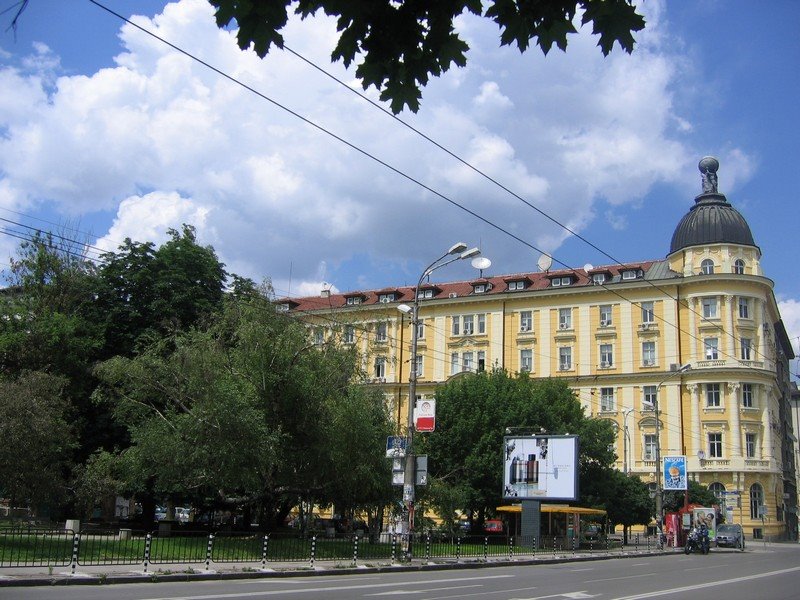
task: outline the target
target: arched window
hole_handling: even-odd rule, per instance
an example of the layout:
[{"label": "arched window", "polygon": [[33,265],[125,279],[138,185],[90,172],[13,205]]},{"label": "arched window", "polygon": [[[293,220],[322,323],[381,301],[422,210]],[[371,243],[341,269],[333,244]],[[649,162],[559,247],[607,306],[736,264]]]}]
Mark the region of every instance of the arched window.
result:
[{"label": "arched window", "polygon": [[725,490],[725,486],[719,482],[714,482],[708,486],[708,490],[714,494],[718,500],[723,501],[724,497]]},{"label": "arched window", "polygon": [[750,515],[751,519],[755,520],[760,518],[760,513],[759,508],[764,502],[764,496],[763,487],[758,483],[754,483],[750,488]]},{"label": "arched window", "polygon": [[701,274],[708,275],[714,273],[714,261],[710,259],[706,259],[701,262]]},{"label": "arched window", "polygon": [[733,273],[739,275],[743,275],[745,271],[745,262],[741,259],[736,259],[733,266]]}]

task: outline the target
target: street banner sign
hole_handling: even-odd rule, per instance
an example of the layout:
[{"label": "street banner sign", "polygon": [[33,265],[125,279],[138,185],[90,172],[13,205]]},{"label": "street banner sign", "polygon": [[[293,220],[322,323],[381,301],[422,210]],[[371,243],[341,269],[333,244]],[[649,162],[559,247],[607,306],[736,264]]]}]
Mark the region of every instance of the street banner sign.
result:
[{"label": "street banner sign", "polygon": [[418,432],[431,432],[435,430],[435,408],[436,404],[435,400],[429,399],[424,399],[416,402],[414,413],[415,430]]},{"label": "street banner sign", "polygon": [[386,453],[386,457],[391,458],[399,456],[405,456],[405,452],[407,440],[405,437],[399,436],[387,436]]},{"label": "street banner sign", "polygon": [[662,473],[662,477],[664,481],[663,489],[666,491],[679,490],[688,490],[686,455],[678,455],[676,456],[667,456],[663,458]]}]

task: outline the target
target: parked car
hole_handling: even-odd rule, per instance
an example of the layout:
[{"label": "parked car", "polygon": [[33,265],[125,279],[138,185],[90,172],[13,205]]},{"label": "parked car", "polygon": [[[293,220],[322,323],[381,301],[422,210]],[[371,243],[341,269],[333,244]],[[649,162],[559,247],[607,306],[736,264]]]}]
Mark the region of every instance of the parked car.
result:
[{"label": "parked car", "polygon": [[744,549],[745,543],[742,527],[738,524],[722,524],[717,527],[716,537],[715,539],[717,547],[729,547],[741,549]]},{"label": "parked car", "polygon": [[500,520],[487,520],[484,524],[484,532],[488,534],[502,534],[504,531],[504,523]]}]

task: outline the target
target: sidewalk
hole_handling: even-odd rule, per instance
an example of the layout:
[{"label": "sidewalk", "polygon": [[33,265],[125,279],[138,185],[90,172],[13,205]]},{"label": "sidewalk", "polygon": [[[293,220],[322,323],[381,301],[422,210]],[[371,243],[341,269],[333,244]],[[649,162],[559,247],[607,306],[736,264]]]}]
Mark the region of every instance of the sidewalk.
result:
[{"label": "sidewalk", "polygon": [[543,551],[535,555],[527,554],[511,558],[469,559],[433,559],[429,561],[417,558],[411,563],[365,561],[354,566],[347,561],[315,561],[313,568],[308,562],[278,563],[267,563],[265,570],[257,563],[211,563],[207,571],[205,563],[181,564],[148,564],[146,571],[143,564],[131,565],[76,565],[74,570],[69,566],[50,567],[40,566],[0,568],[0,587],[20,586],[67,585],[85,585],[177,581],[197,581],[221,579],[238,579],[350,574],[393,571],[469,569],[509,566],[547,564],[670,555],[682,551],[678,549],[660,550],[641,548],[636,552],[632,547],[624,551],[617,549],[609,552],[551,553]]}]

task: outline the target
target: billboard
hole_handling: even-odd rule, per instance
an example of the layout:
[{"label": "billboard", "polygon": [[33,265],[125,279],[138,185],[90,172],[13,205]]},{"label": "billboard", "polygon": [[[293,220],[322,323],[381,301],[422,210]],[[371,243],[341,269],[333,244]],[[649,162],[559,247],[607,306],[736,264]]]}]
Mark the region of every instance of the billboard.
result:
[{"label": "billboard", "polygon": [[503,498],[509,500],[533,499],[538,500],[578,500],[578,440],[577,436],[535,435],[537,436],[504,436],[503,457]]}]

